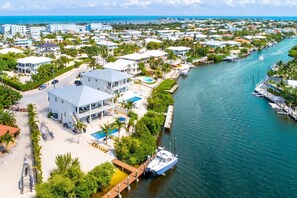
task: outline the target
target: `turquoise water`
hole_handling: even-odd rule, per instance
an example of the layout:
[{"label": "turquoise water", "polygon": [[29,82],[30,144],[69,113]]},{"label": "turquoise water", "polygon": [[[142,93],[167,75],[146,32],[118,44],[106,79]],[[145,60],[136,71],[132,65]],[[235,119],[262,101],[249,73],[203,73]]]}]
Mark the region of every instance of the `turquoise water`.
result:
[{"label": "turquoise water", "polygon": [[136,102],[142,99],[143,98],[137,97],[139,96],[134,96],[134,97],[127,99],[126,102],[130,101],[135,102]]},{"label": "turquoise water", "polygon": [[[106,137],[106,135],[103,130],[102,131],[96,132],[91,134],[94,138],[99,139]],[[110,133],[107,134],[111,135],[119,131],[117,130],[119,129],[114,129],[108,132]]]},{"label": "turquoise water", "polygon": [[141,23],[154,22],[161,18],[167,17],[176,18],[186,18],[209,19],[256,19],[279,20],[297,20],[297,17],[276,17],[254,16],[0,16],[0,24],[31,24],[54,23],[82,23],[97,22],[120,23]]},{"label": "turquoise water", "polygon": [[[175,102],[173,129],[170,133],[163,133],[159,145],[168,146],[169,140],[173,142],[173,138],[177,137],[177,151],[179,155],[179,161],[175,169],[168,171],[165,176],[154,179],[144,179],[136,185],[134,184],[130,193],[123,193],[123,197],[206,197],[297,197],[297,124],[289,118],[277,114],[265,100],[251,95],[256,83],[265,77],[266,70],[278,60],[290,60],[286,53],[293,45],[297,45],[297,39],[290,39],[282,42],[276,46],[253,54],[240,62],[215,64],[201,67],[191,70],[188,77],[179,79],[179,88],[174,96]],[[258,60],[260,55],[266,57],[262,62]],[[253,84],[253,75],[255,80]]]},{"label": "turquoise water", "polygon": [[143,77],[143,81],[149,83],[155,82],[154,81],[154,79],[150,77]]}]

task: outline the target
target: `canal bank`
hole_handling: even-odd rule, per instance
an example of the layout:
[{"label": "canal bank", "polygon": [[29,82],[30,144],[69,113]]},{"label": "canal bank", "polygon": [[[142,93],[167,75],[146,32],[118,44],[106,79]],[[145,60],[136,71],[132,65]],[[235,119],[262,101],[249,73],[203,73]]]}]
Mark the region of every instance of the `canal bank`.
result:
[{"label": "canal bank", "polygon": [[[297,141],[296,122],[275,114],[266,101],[250,95],[258,81],[264,78],[269,67],[279,60],[288,60],[287,51],[297,43],[297,39],[288,39],[275,46],[253,54],[242,61],[203,66],[192,70],[188,78],[180,78],[179,83],[179,88],[175,94],[174,119],[171,133],[164,133],[159,143],[163,146],[167,146],[169,141],[173,142],[173,138],[177,136],[177,149],[179,156],[179,163],[176,168],[168,172],[165,177],[161,177],[154,179],[143,179],[136,188],[132,186],[131,192],[122,194],[123,197],[204,197],[257,196],[264,196],[274,197],[295,195],[297,191],[294,187],[297,183],[296,179],[297,175],[297,152],[295,152]],[[266,58],[261,62],[257,59],[262,55]]]}]

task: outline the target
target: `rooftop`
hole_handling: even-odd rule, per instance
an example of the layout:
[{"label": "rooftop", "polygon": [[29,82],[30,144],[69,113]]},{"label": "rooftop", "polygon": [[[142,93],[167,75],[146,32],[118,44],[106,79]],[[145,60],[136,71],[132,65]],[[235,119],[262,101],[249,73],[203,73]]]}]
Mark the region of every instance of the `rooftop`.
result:
[{"label": "rooftop", "polygon": [[1,50],[0,49],[0,54],[6,54],[11,52],[12,53],[22,53],[25,51],[15,48],[6,48]]},{"label": "rooftop", "polygon": [[104,64],[104,68],[117,70],[119,71],[124,70],[127,66],[135,64],[136,62],[134,61],[122,59],[118,59],[118,60],[114,62],[108,63],[105,65]]},{"label": "rooftop", "polygon": [[26,64],[30,63],[33,64],[44,63],[49,62],[53,59],[47,57],[43,57],[29,56],[31,57],[22,58],[17,60],[18,63]]},{"label": "rooftop", "polygon": [[10,135],[13,135],[19,132],[21,130],[18,128],[4,125],[0,125],[0,137],[2,136],[7,132],[9,132]]},{"label": "rooftop", "polygon": [[175,51],[182,51],[189,50],[192,48],[180,46],[176,47],[172,46],[167,49]]},{"label": "rooftop", "polygon": [[62,99],[63,100],[68,102],[77,107],[88,105],[97,102],[113,98],[113,96],[104,92],[98,90],[90,87],[82,85],[83,86],[69,86],[61,88],[48,90],[48,94],[49,93]]},{"label": "rooftop", "polygon": [[132,76],[124,72],[120,72],[115,70],[109,69],[98,69],[85,73],[81,74],[82,76],[91,77],[97,79],[103,80],[109,82],[114,82],[122,80],[129,78],[133,77]]}]

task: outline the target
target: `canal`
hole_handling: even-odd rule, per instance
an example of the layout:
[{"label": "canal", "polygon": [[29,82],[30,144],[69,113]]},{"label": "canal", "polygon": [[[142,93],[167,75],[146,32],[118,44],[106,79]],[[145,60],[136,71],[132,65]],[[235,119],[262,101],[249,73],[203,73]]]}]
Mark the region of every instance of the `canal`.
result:
[{"label": "canal", "polygon": [[[230,63],[222,63],[198,67],[192,70],[187,78],[180,78],[178,82],[179,88],[174,96],[175,102],[173,129],[170,133],[163,133],[159,144],[167,147],[169,141],[173,142],[175,136],[177,140],[177,150],[179,157],[179,164],[164,176],[153,179],[145,179],[134,185],[130,193],[124,192],[123,197],[209,197],[293,197],[297,195],[297,124],[287,117],[278,115],[265,100],[251,95],[256,83],[264,78],[269,67],[279,60],[288,61],[287,51],[293,46],[297,44],[297,39],[288,39],[275,46],[255,53],[241,61]],[[265,57],[263,61],[257,60],[261,55]]]}]

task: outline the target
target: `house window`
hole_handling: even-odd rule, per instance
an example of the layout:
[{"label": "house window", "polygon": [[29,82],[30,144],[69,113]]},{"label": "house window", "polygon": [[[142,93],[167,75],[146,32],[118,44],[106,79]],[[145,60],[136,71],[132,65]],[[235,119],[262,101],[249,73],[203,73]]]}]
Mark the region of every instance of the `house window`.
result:
[{"label": "house window", "polygon": [[48,101],[50,101],[50,97],[48,97]]},{"label": "house window", "polygon": [[97,78],[95,81],[97,82]]},{"label": "house window", "polygon": [[89,83],[90,82],[90,78],[88,78]]},{"label": "house window", "polygon": [[57,102],[57,97],[55,97],[55,102]]},{"label": "house window", "polygon": [[66,117],[66,112],[64,112],[64,117]]},{"label": "house window", "polygon": [[62,101],[62,105],[64,103],[63,99]]}]

